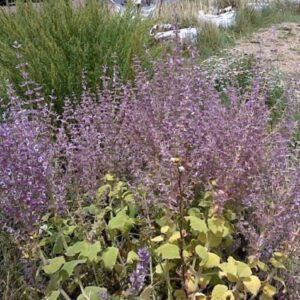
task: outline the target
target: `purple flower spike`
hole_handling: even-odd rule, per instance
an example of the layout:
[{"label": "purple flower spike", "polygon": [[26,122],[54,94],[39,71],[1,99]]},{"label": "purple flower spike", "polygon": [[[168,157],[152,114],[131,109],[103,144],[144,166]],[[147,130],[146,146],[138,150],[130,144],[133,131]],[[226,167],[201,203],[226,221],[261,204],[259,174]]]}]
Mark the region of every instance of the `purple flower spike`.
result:
[{"label": "purple flower spike", "polygon": [[150,255],[149,251],[145,248],[139,249],[138,256],[140,261],[137,265],[135,270],[133,272],[130,277],[130,282],[131,286],[129,290],[127,291],[132,295],[138,295],[144,286],[146,277],[147,277],[149,269]]}]

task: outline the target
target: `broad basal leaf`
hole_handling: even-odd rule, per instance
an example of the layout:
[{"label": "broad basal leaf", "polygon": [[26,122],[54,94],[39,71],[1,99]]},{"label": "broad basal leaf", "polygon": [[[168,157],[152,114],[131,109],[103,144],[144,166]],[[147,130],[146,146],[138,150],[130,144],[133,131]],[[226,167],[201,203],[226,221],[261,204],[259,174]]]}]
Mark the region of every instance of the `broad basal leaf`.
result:
[{"label": "broad basal leaf", "polygon": [[126,211],[121,211],[113,218],[109,221],[108,226],[109,230],[118,230],[122,232],[123,233],[127,232],[131,229],[134,224],[134,220],[128,216],[125,212]]},{"label": "broad basal leaf", "polygon": [[243,283],[245,287],[247,290],[248,291],[255,296],[257,295],[259,291],[261,286],[261,282],[259,278],[257,276],[251,275],[250,277],[243,280]]},{"label": "broad basal leaf", "polygon": [[211,268],[218,267],[220,264],[220,257],[217,255],[211,252],[208,253],[208,258],[204,264],[203,263],[203,267],[207,268]]},{"label": "broad basal leaf", "polygon": [[130,251],[127,256],[127,263],[133,263],[134,261],[138,261],[139,259],[139,257],[136,252],[132,251]]},{"label": "broad basal leaf", "polygon": [[114,267],[116,263],[117,258],[119,253],[119,249],[115,247],[108,247],[104,252],[102,256],[102,258],[105,268],[112,270]]},{"label": "broad basal leaf", "polygon": [[70,261],[65,263],[60,272],[62,273],[62,276],[69,277],[73,274],[75,267],[80,264],[84,263],[87,261],[84,259],[80,260],[76,260]]},{"label": "broad basal leaf", "polygon": [[201,219],[197,217],[193,216],[189,216],[184,218],[190,222],[190,224],[191,228],[196,231],[202,233],[206,234],[207,232],[207,226],[204,220]]},{"label": "broad basal leaf", "polygon": [[159,247],[156,251],[158,255],[162,256],[163,259],[179,259],[180,257],[179,247],[176,245],[168,243],[165,244]]},{"label": "broad basal leaf", "polygon": [[44,266],[43,269],[47,274],[52,274],[58,271],[62,266],[65,262],[65,260],[63,256],[61,256],[51,259],[48,260],[47,265]]}]

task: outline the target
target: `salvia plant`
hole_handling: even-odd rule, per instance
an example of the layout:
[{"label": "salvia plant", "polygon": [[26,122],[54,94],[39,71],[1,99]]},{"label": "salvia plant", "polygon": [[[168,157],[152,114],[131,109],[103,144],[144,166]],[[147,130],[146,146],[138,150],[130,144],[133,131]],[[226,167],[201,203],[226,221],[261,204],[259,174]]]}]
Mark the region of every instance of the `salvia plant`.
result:
[{"label": "salvia plant", "polygon": [[[188,67],[180,56],[166,58],[156,63],[151,77],[136,61],[136,80],[123,85],[116,74],[112,79],[102,76],[101,89],[96,93],[91,93],[85,83],[79,105],[74,106],[74,101],[66,99],[63,114],[57,116],[39,95],[38,88],[31,82],[25,65],[19,65],[23,76],[26,99],[18,99],[10,87],[10,101],[1,119],[0,128],[0,193],[1,225],[3,229],[24,238],[18,240],[25,259],[41,259],[42,267],[36,266],[36,290],[50,299],[66,298],[91,299],[116,297],[185,299],[191,297],[214,299],[270,299],[284,290],[284,283],[278,273],[282,272],[287,253],[291,259],[299,252],[300,188],[299,166],[296,159],[297,147],[292,141],[296,124],[290,118],[294,105],[292,90],[287,95],[285,108],[275,126],[271,126],[272,112],[267,105],[268,93],[260,77],[253,78],[250,88],[242,94],[231,88],[227,88],[227,102],[197,66]],[[262,263],[271,265],[276,271],[269,271]],[[49,279],[47,290],[39,288]]]}]

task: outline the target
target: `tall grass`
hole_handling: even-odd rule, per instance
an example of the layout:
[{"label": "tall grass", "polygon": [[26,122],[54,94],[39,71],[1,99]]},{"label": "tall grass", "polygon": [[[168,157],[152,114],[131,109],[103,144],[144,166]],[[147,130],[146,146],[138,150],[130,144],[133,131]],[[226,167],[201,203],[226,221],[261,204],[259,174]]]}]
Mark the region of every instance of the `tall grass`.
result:
[{"label": "tall grass", "polygon": [[15,51],[11,45],[15,40],[22,44],[20,51],[24,59],[29,65],[30,76],[37,82],[43,84],[45,94],[50,94],[53,89],[58,99],[58,108],[60,108],[64,97],[80,93],[81,87],[81,73],[84,68],[87,72],[87,80],[90,87],[94,87],[98,84],[104,64],[111,70],[114,63],[118,65],[122,79],[133,78],[132,60],[136,56],[146,65],[148,56],[145,52],[145,47],[150,44],[149,30],[152,21],[143,21],[138,17],[133,18],[130,12],[122,16],[111,13],[107,6],[100,6],[97,0],[88,1],[87,5],[79,9],[74,7],[69,0],[47,0],[38,8],[32,4],[19,1],[16,12],[5,10],[0,10],[0,55],[1,77],[10,79],[13,83],[18,83],[21,79],[18,70],[14,67],[18,64]]}]

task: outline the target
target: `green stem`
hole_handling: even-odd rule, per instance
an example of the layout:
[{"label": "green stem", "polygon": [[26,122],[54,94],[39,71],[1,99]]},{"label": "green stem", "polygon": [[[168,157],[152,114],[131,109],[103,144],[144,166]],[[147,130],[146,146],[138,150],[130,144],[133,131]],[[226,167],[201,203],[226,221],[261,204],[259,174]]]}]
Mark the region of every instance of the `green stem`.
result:
[{"label": "green stem", "polygon": [[179,226],[180,236],[179,244],[180,252],[180,256],[182,265],[181,272],[182,281],[182,285],[186,298],[188,298],[188,292],[185,285],[186,273],[186,266],[184,257],[183,253],[184,249],[184,240],[183,231],[184,211],[184,198],[182,186],[181,177],[181,173],[178,168],[178,190],[179,204],[179,208],[180,212],[178,226]]},{"label": "green stem", "polygon": [[64,299],[68,300],[72,300],[65,291],[61,288],[59,288],[59,291],[64,298]]}]

